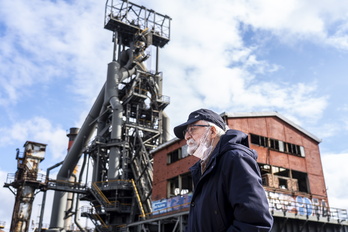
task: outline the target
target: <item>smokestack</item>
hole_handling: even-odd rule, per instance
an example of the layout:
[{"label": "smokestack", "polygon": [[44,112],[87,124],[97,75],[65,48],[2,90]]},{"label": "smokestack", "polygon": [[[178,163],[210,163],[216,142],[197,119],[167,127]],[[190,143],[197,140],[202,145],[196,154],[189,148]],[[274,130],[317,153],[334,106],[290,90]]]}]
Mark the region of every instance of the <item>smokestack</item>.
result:
[{"label": "smokestack", "polygon": [[79,131],[79,128],[73,128],[75,127],[71,128],[70,129],[70,130],[68,134],[67,135],[68,139],[69,137],[68,148],[68,152],[72,146],[75,139],[76,138]]},{"label": "smokestack", "polygon": [[[68,153],[72,146],[77,135],[79,131],[79,128],[70,128],[70,130],[67,136],[69,138],[68,145]],[[71,212],[73,211],[73,207],[74,195],[73,193],[69,192],[67,197],[66,210],[67,212]],[[64,227],[67,232],[68,231],[72,229],[72,215],[71,213],[70,215],[66,220],[65,218]],[[73,174],[70,178],[69,181],[71,182],[75,182],[76,180],[77,166],[76,166],[73,172]]]}]

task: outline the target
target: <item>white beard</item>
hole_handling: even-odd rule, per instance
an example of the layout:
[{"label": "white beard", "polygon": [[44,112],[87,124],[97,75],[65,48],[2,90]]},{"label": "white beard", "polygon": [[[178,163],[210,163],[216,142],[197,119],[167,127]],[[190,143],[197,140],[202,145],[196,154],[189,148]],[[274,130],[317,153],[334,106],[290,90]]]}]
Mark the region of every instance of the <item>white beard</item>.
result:
[{"label": "white beard", "polygon": [[198,143],[194,140],[192,138],[188,140],[187,143],[187,151],[189,155],[195,154],[194,153],[197,149],[199,147],[199,143]]},{"label": "white beard", "polygon": [[209,139],[210,135],[210,130],[207,130],[207,132],[202,138],[199,142],[198,142],[193,139],[192,138],[187,141],[187,146],[188,144],[187,150],[188,154],[195,156],[202,160],[204,160],[208,158],[213,149],[212,145],[212,141]]}]

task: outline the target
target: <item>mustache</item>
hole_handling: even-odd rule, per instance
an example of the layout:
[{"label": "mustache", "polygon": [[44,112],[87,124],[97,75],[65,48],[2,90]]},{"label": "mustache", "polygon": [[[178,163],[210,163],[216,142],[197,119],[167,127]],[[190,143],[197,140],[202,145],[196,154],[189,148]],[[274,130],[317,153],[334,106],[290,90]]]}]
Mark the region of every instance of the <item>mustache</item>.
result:
[{"label": "mustache", "polygon": [[192,139],[187,140],[186,143],[188,146],[193,145],[197,144],[196,143],[196,141],[191,138]]}]

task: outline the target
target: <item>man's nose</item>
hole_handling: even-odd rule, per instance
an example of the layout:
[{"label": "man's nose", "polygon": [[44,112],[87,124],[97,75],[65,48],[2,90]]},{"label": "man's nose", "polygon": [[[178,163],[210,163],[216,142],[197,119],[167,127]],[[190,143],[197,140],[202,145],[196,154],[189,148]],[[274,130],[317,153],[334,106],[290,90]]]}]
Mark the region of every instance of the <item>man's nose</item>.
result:
[{"label": "man's nose", "polygon": [[190,133],[187,132],[184,134],[184,138],[186,141],[190,139],[191,137]]}]

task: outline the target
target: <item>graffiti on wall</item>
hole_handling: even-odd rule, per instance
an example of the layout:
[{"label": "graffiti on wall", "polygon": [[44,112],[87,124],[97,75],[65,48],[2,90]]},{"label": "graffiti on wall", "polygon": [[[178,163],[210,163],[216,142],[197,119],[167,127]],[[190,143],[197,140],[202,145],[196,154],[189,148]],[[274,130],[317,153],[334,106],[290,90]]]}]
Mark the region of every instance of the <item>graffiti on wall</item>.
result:
[{"label": "graffiti on wall", "polygon": [[328,210],[326,201],[321,199],[310,199],[306,197],[298,196],[293,196],[285,194],[273,192],[267,192],[266,190],[267,197],[268,195],[270,209],[277,211],[292,213],[304,216],[312,216],[318,214],[322,216],[328,216]]},{"label": "graffiti on wall", "polygon": [[332,218],[344,220],[348,220],[347,214],[347,210],[334,208],[329,208],[327,203],[324,199],[320,199],[314,198],[310,199],[306,197],[300,196],[295,196],[279,193],[266,191],[269,200],[269,204],[270,210],[279,211],[285,213],[283,214],[290,213],[297,215],[304,216],[315,216],[318,218],[323,217],[328,218]]},{"label": "graffiti on wall", "polygon": [[152,202],[152,207],[153,211],[152,214],[155,215],[169,212],[188,208],[192,198],[192,193],[188,193],[190,194],[186,194],[173,197],[168,199],[164,199],[155,201]]},{"label": "graffiti on wall", "polygon": [[[281,212],[286,216],[287,214],[291,214],[303,216],[314,216],[318,218],[325,218],[338,219],[343,221],[348,219],[347,209],[329,208],[327,202],[323,199],[312,198],[310,199],[306,197],[302,196],[295,196],[281,193],[271,192],[265,191],[268,198],[270,211],[274,211]],[[189,209],[189,205],[192,198],[192,193],[177,196],[167,199],[158,200],[152,202],[152,206],[153,210],[152,214],[156,215],[184,209]]]}]

